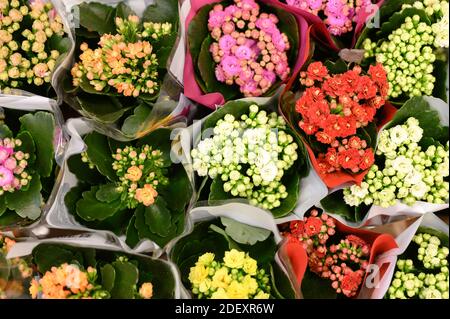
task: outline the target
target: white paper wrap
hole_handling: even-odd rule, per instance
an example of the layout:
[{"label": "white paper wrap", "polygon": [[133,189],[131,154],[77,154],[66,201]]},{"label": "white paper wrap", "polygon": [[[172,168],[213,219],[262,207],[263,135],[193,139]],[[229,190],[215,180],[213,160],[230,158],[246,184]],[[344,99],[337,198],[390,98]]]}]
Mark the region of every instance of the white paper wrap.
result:
[{"label": "white paper wrap", "polygon": [[376,299],[380,299],[384,297],[388,290],[390,286],[395,271],[397,259],[394,255],[399,256],[404,253],[407,248],[411,242],[419,227],[428,227],[442,232],[449,236],[449,226],[443,221],[433,213],[425,213],[395,238],[398,246],[398,248],[393,250],[392,255],[384,257],[387,260],[391,260],[391,263],[385,275],[390,280],[380,282],[380,286],[374,294],[373,297]]},{"label": "white paper wrap", "polygon": [[[55,121],[55,133],[53,141],[55,154],[55,161],[57,165],[61,167],[64,159],[64,152],[67,141],[67,137],[64,130],[64,120],[56,101],[55,100],[31,94],[24,91],[16,91],[16,95],[8,95],[0,94],[0,112],[4,109],[13,109],[26,112],[45,111],[53,114]],[[33,224],[36,225],[44,217],[53,204],[60,181],[62,177],[62,170],[55,178],[54,188],[45,205],[42,209],[42,213],[40,218]]]},{"label": "white paper wrap", "polygon": [[[34,248],[40,244],[46,243],[59,244],[63,244],[77,247],[101,249],[117,252],[131,253],[128,251],[124,251],[117,246],[114,241],[111,241],[106,237],[99,234],[89,233],[80,235],[54,238],[39,240],[30,240],[18,242],[13,246],[7,255],[8,259],[19,257],[30,256]],[[179,273],[176,266],[172,262],[161,259],[157,259],[159,261],[169,266],[174,278],[175,284],[174,299],[180,299],[182,288]],[[155,259],[146,255],[135,253],[133,255],[151,259]]]},{"label": "white paper wrap", "polygon": [[191,8],[190,0],[181,0],[182,2],[179,13],[180,13],[180,20],[179,41],[176,46],[175,52],[174,50],[173,55],[173,62],[170,66],[169,70],[178,81],[178,82],[183,83],[184,70],[186,47],[186,31],[185,24],[186,20]]},{"label": "white paper wrap", "polygon": [[[269,230],[274,234],[274,240],[280,246],[282,239],[272,215],[264,210],[250,205],[239,203],[234,203],[230,202],[217,206],[200,206],[193,209],[189,212],[189,219],[184,233],[180,236],[172,241],[167,247],[169,259],[170,261],[171,259],[172,250],[178,240],[190,234],[193,230],[196,223],[222,217],[229,218],[244,224]],[[276,262],[285,273],[291,281],[292,286],[296,291],[295,275],[284,265],[289,264],[289,261],[283,260],[278,253],[275,256]],[[182,285],[183,297],[187,298],[191,298],[190,290]],[[298,290],[295,294],[299,294]]]}]

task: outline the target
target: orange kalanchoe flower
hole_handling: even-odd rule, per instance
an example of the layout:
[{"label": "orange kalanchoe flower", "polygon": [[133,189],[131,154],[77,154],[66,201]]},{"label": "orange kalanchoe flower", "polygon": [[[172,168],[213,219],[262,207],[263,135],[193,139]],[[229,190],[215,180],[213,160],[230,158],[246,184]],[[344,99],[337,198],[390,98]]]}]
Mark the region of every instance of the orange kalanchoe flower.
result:
[{"label": "orange kalanchoe flower", "polygon": [[97,270],[91,267],[88,267],[87,271],[83,271],[77,265],[64,263],[59,267],[52,267],[51,270],[46,272],[40,280],[32,279],[29,291],[32,298],[37,298],[40,292],[43,299],[54,299],[79,298],[92,298],[97,291],[91,282],[91,278],[95,278]]},{"label": "orange kalanchoe flower", "polygon": [[135,198],[138,202],[142,203],[145,206],[149,206],[153,204],[158,194],[156,190],[154,189],[152,185],[148,184],[145,184],[143,188],[137,189],[136,192]]}]

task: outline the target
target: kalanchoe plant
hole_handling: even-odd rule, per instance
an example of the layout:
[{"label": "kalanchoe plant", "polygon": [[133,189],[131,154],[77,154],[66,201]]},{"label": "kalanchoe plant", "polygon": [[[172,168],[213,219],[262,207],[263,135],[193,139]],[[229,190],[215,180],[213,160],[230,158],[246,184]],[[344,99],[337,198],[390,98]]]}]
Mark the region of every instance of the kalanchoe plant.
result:
[{"label": "kalanchoe plant", "polygon": [[70,42],[65,33],[63,22],[50,1],[40,0],[0,0],[0,91],[8,93],[13,89],[19,89],[45,96],[55,94],[50,92],[51,86],[52,74],[60,60],[70,48]]},{"label": "kalanchoe plant", "polygon": [[309,216],[300,221],[294,221],[290,223],[289,230],[284,234],[291,240],[297,240],[301,242],[308,255],[308,263],[309,271],[317,275],[322,278],[329,280],[331,286],[338,294],[342,294],[347,297],[352,297],[356,296],[363,281],[368,264],[368,258],[370,254],[370,245],[358,236],[350,234],[339,240],[334,240],[338,235],[335,230],[336,226],[334,219],[324,213],[320,214],[318,210],[312,209]]},{"label": "kalanchoe plant", "polygon": [[167,62],[178,35],[178,2],[174,0],[158,1],[154,4],[147,7],[142,17],[138,17],[123,1],[114,7],[94,2],[80,4],[78,8],[80,15],[80,27],[76,29],[77,47],[75,54],[75,63],[65,80],[66,102],[76,108],[84,115],[105,124],[116,124],[127,134],[130,129],[126,123],[127,119],[131,118],[140,125],[147,121],[153,106],[160,94],[164,78],[167,73]]},{"label": "kalanchoe plant", "polygon": [[268,230],[243,224],[229,218],[222,217],[207,221],[196,223],[192,232],[176,242],[170,254],[171,259],[180,269],[182,282],[190,291],[193,297],[201,299],[243,299],[294,298],[295,294],[292,285],[287,276],[275,259],[277,248],[273,234]]},{"label": "kalanchoe plant", "polygon": [[[335,63],[312,62],[300,74],[300,86],[294,86],[282,96],[281,107],[285,116],[307,145],[313,166],[327,186],[334,187],[357,178],[366,172],[374,162],[374,148],[376,140],[376,114],[386,101],[388,85],[385,71],[381,65],[371,66],[366,75],[362,70],[360,66],[355,64],[350,70],[344,61],[340,60]],[[298,89],[300,93],[299,97],[292,92]]]},{"label": "kalanchoe plant", "polygon": [[367,29],[359,40],[358,48],[365,49],[365,57],[364,64],[376,62],[382,63],[387,72],[390,85],[389,94],[390,99],[400,103],[413,96],[432,95],[445,100],[446,96],[445,84],[448,55],[449,1],[429,0],[416,0],[414,1],[387,1],[380,11],[381,27],[378,31]]},{"label": "kalanchoe plant", "polygon": [[262,269],[258,269],[257,261],[244,252],[232,248],[230,251],[225,251],[223,261],[216,261],[214,253],[206,253],[200,256],[194,266],[190,268],[189,276],[188,278],[192,286],[192,293],[200,299],[270,299],[270,276]]},{"label": "kalanchoe plant", "polygon": [[26,295],[25,288],[32,276],[32,269],[29,264],[29,258],[24,258],[18,257],[8,260],[6,257],[8,253],[16,243],[16,241],[0,234],[0,268],[2,268],[0,275],[0,299],[19,298]]},{"label": "kalanchoe plant", "polygon": [[250,102],[229,102],[214,114],[206,119],[203,126],[204,130],[212,129],[213,136],[199,141],[197,146],[191,152],[193,160],[193,168],[200,177],[205,177],[204,183],[208,183],[208,178],[212,181],[208,195],[209,202],[234,198],[243,198],[248,200],[251,204],[271,211],[275,216],[280,217],[286,215],[295,207],[298,196],[300,176],[304,174],[307,168],[304,159],[304,152],[301,144],[293,137],[286,125],[284,119],[268,108],[259,106]]},{"label": "kalanchoe plant", "polygon": [[83,248],[58,244],[41,244],[34,248],[32,253],[33,263],[37,269],[37,277],[33,279],[29,288],[29,292],[32,298],[55,299],[133,299],[175,298],[175,278],[170,266],[166,262],[136,255],[132,255],[114,251],[90,248]]},{"label": "kalanchoe plant", "polygon": [[342,37],[354,30],[354,27],[357,22],[361,14],[370,13],[373,9],[373,0],[349,0],[339,1],[331,0],[333,1],[315,0],[284,0],[287,4],[294,7],[311,13],[323,19],[323,21],[331,35],[338,37]]},{"label": "kalanchoe plant", "polygon": [[338,214],[349,220],[360,221],[371,205],[387,208],[401,202],[411,206],[420,201],[429,203],[442,204],[448,202],[449,194],[449,161],[448,128],[441,125],[438,112],[430,108],[427,101],[420,97],[410,99],[398,112],[393,119],[380,133],[376,153],[376,161],[360,185],[354,185],[341,191],[333,193],[321,201],[322,206],[330,212]]},{"label": "kalanchoe plant", "polygon": [[376,261],[376,256],[397,247],[394,239],[391,235],[378,234],[363,230],[346,227],[324,212],[320,212],[317,208],[312,208],[301,221],[293,221],[279,225],[282,235],[292,242],[300,242],[308,257],[308,265],[301,284],[302,293],[305,298],[324,299],[344,297],[351,298],[357,297],[365,286],[364,282],[368,272],[368,266]]},{"label": "kalanchoe plant", "polygon": [[90,228],[114,231],[118,235],[126,234],[126,242],[131,247],[136,246],[141,240],[148,239],[155,242],[162,247],[184,230],[184,211],[192,196],[192,188],[184,167],[180,164],[173,164],[170,157],[171,143],[169,129],[160,129],[143,138],[130,142],[119,142],[96,132],[88,133],[83,139],[87,148],[85,152],[72,156],[68,161],[68,169],[78,178],[78,184],[66,194],[65,201],[69,212],[73,214],[80,223]]},{"label": "kalanchoe plant", "polygon": [[203,93],[220,93],[226,102],[241,97],[271,96],[289,76],[292,70],[297,63],[300,39],[298,22],[294,15],[273,5],[264,1],[244,0],[228,0],[203,6],[189,24],[188,35],[188,49],[193,61],[193,70],[197,84]]},{"label": "kalanchoe plant", "polygon": [[385,297],[391,299],[449,299],[449,281],[448,256],[449,252],[448,245],[448,236],[431,228],[421,227],[416,234],[404,254],[399,257],[397,264],[396,271],[388,291]]},{"label": "kalanchoe plant", "polygon": [[33,113],[26,113],[3,108],[0,121],[0,227],[28,224],[36,220],[41,216],[42,208],[49,197],[54,185],[57,167],[55,161],[54,137],[57,133],[55,119],[52,113],[40,111]]}]

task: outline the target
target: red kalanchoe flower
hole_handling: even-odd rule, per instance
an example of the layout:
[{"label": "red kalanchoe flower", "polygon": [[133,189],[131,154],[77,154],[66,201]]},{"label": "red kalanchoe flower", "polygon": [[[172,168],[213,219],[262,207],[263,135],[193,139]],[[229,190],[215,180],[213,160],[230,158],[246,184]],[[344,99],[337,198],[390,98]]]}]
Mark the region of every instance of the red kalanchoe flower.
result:
[{"label": "red kalanchoe flower", "polygon": [[[373,150],[367,148],[367,142],[354,138],[358,129],[366,126],[373,121],[378,109],[386,102],[388,85],[386,72],[380,64],[370,67],[367,75],[363,73],[360,66],[356,66],[352,69],[341,74],[330,75],[325,65],[320,62],[314,62],[309,65],[306,72],[301,72],[301,83],[307,86],[302,96],[296,103],[296,111],[301,114],[302,118],[299,122],[300,129],[307,135],[314,135],[318,142],[331,146],[335,151],[328,149],[326,154],[317,154],[317,161],[321,174],[331,173],[343,169],[356,173],[369,168],[374,163]],[[342,139],[351,140],[349,147]],[[348,149],[360,150],[356,152]],[[335,160],[337,155],[339,160]]]},{"label": "red kalanchoe flower", "polygon": [[304,227],[306,235],[309,237],[316,235],[320,233],[321,229],[323,223],[321,219],[317,217],[308,217]]},{"label": "red kalanchoe flower", "polygon": [[317,132],[318,128],[317,126],[310,124],[305,123],[304,121],[300,121],[299,123],[299,127],[308,135],[311,135]]},{"label": "red kalanchoe flower", "polygon": [[309,65],[306,73],[307,77],[315,81],[323,81],[323,80],[327,75],[328,77],[328,69],[320,62],[314,62]]},{"label": "red kalanchoe flower", "polygon": [[330,165],[335,168],[339,168],[340,166],[339,160],[338,158],[338,154],[335,148],[329,148],[327,154],[326,152],[325,158],[329,165]]},{"label": "red kalanchoe flower", "polygon": [[367,100],[371,99],[375,97],[377,93],[377,89],[378,89],[374,82],[367,76],[363,76],[358,78],[358,80],[356,84],[355,93],[356,91],[358,99],[363,99]]},{"label": "red kalanchoe flower", "polygon": [[350,243],[356,246],[361,246],[359,247],[366,246],[367,244],[364,240],[359,237],[355,235],[349,235],[345,237]]},{"label": "red kalanchoe flower", "polygon": [[375,162],[375,158],[374,153],[372,149],[366,149],[359,164],[359,168],[362,170],[365,170],[370,168]]},{"label": "red kalanchoe flower", "polygon": [[353,170],[354,168],[358,168],[361,161],[361,156],[359,151],[355,149],[347,149],[338,153],[338,160],[341,166],[345,169]]},{"label": "red kalanchoe flower", "polygon": [[356,295],[357,291],[358,291],[363,279],[363,274],[359,271],[351,271],[346,274],[343,277],[340,283],[340,288],[343,294],[348,297],[352,297]]}]

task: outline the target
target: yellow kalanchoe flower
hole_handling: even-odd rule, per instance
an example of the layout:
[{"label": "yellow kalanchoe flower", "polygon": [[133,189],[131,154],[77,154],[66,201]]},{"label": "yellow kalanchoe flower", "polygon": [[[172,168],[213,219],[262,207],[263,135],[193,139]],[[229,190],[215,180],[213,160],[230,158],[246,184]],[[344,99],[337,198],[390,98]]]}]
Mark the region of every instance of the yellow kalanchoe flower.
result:
[{"label": "yellow kalanchoe flower", "polygon": [[233,249],[224,253],[223,262],[218,262],[214,260],[215,256],[213,253],[206,253],[199,257],[194,267],[191,267],[188,279],[192,285],[192,291],[198,298],[223,299],[250,299],[254,298],[265,299],[270,298],[270,291],[269,278],[263,269],[258,271],[257,261],[244,252]]},{"label": "yellow kalanchoe flower", "polygon": [[238,269],[243,267],[245,259],[245,253],[243,252],[238,251],[235,249],[233,249],[230,251],[225,252],[224,262],[226,267],[233,268],[238,268]]}]

